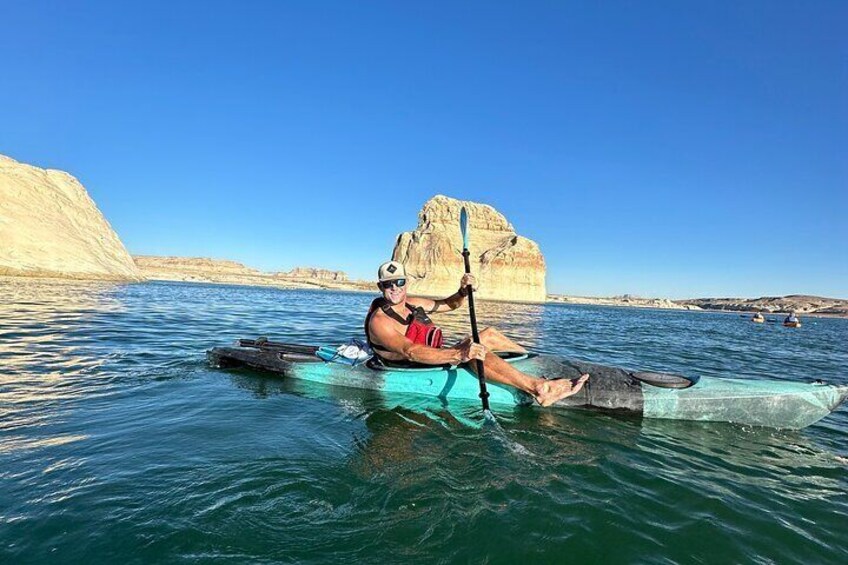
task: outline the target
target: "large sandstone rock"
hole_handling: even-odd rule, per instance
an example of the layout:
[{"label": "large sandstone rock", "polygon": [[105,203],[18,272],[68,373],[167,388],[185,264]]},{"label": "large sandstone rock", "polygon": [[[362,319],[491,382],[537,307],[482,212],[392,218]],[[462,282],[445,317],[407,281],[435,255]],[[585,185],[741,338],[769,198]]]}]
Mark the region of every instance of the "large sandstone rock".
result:
[{"label": "large sandstone rock", "polygon": [[438,195],[425,203],[419,214],[418,227],[413,231],[399,234],[393,253],[393,259],[404,264],[411,279],[410,294],[444,297],[455,292],[464,271],[462,252],[462,239],[459,226],[460,209],[464,205],[469,213],[471,270],[478,280],[480,288],[477,295],[484,299],[516,301],[543,302],[546,297],[545,277],[546,271],[545,262],[538,245],[533,241],[518,235],[504,216],[488,205],[461,201]]},{"label": "large sandstone rock", "polygon": [[91,279],[139,280],[141,276],[127,250],[79,181],[65,171],[47,170],[21,163],[0,154],[0,275],[60,277],[64,278]]}]

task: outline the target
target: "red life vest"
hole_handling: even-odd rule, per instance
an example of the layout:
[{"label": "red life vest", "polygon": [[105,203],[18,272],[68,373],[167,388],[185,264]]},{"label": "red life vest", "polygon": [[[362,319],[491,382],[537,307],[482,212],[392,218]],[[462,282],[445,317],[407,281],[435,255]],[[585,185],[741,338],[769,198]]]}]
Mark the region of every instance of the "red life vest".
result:
[{"label": "red life vest", "polygon": [[[442,330],[427,319],[429,323],[422,321],[414,317],[404,335],[413,342],[426,345],[435,348],[440,348],[443,344],[443,337]],[[421,313],[426,317],[426,315],[421,309]]]},{"label": "red life vest", "polygon": [[384,298],[380,297],[372,301],[365,323],[365,331],[367,340],[372,349],[376,350],[389,351],[381,345],[372,342],[368,327],[373,313],[379,308],[387,315],[396,321],[408,327],[405,333],[405,337],[414,343],[420,344],[439,349],[443,344],[443,337],[442,330],[433,323],[421,307],[413,307],[407,303],[406,307],[411,313],[404,319],[394,311]]}]

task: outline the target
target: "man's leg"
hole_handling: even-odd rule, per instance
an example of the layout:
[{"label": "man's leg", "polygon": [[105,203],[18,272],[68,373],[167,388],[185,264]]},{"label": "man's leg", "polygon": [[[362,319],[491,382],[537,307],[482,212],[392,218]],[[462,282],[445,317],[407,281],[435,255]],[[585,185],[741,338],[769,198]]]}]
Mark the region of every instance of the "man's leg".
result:
[{"label": "man's leg", "polygon": [[[549,406],[562,399],[577,393],[590,376],[586,374],[577,379],[566,379],[548,380],[531,376],[521,372],[492,352],[487,352],[484,365],[486,379],[512,386],[529,394],[542,406]],[[476,374],[477,371],[477,363],[473,361],[468,364]]]},{"label": "man's leg", "polygon": [[480,334],[480,340],[482,344],[486,346],[489,350],[497,352],[504,352],[527,353],[527,350],[501,333],[500,331],[492,327],[486,327]]}]

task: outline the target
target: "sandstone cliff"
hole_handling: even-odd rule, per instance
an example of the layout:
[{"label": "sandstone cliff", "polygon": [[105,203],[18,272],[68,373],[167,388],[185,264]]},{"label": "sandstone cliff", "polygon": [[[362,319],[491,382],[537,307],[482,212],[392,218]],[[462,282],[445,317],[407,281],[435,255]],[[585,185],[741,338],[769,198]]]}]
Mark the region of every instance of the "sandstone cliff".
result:
[{"label": "sandstone cliff", "polygon": [[63,171],[43,169],[21,163],[0,154],[0,275],[56,277],[82,279],[139,280],[141,276],[129,254],[115,232],[77,179]]},{"label": "sandstone cliff", "polygon": [[518,235],[504,216],[488,205],[461,201],[438,195],[425,203],[418,217],[418,226],[414,231],[401,233],[397,238],[392,259],[404,263],[411,280],[410,294],[442,297],[454,293],[463,274],[462,241],[459,225],[460,208],[465,206],[469,215],[471,269],[479,284],[479,296],[484,299],[537,302],[546,301],[545,262],[538,245],[533,241]]}]

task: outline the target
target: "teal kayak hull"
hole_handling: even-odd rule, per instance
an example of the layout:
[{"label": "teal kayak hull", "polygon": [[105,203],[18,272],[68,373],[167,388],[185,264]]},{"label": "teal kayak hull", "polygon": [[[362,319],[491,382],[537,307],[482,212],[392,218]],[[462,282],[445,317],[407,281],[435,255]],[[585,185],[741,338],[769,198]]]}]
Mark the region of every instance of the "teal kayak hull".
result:
[{"label": "teal kayak hull", "polygon": [[[625,411],[648,418],[731,423],[778,428],[798,429],[811,425],[832,412],[848,395],[848,386],[768,380],[704,377],[690,380],[672,375],[629,372],[619,368],[546,356],[527,356],[511,361],[514,367],[525,373],[544,378],[573,378],[585,373],[591,375],[588,384],[580,392],[557,403],[554,408],[590,408]],[[292,352],[273,345],[268,347],[217,347],[208,352],[209,362],[218,367],[245,367],[272,372],[288,378],[334,386],[375,391],[388,395],[410,395],[436,397],[446,401],[479,401],[479,384],[476,375],[465,367],[386,368],[368,364],[351,365],[339,362],[326,362],[316,355],[319,349],[306,346],[282,346],[300,348]],[[532,398],[517,389],[489,381],[487,385],[492,409],[534,404]],[[653,384],[646,382],[641,375],[654,375]]]}]

